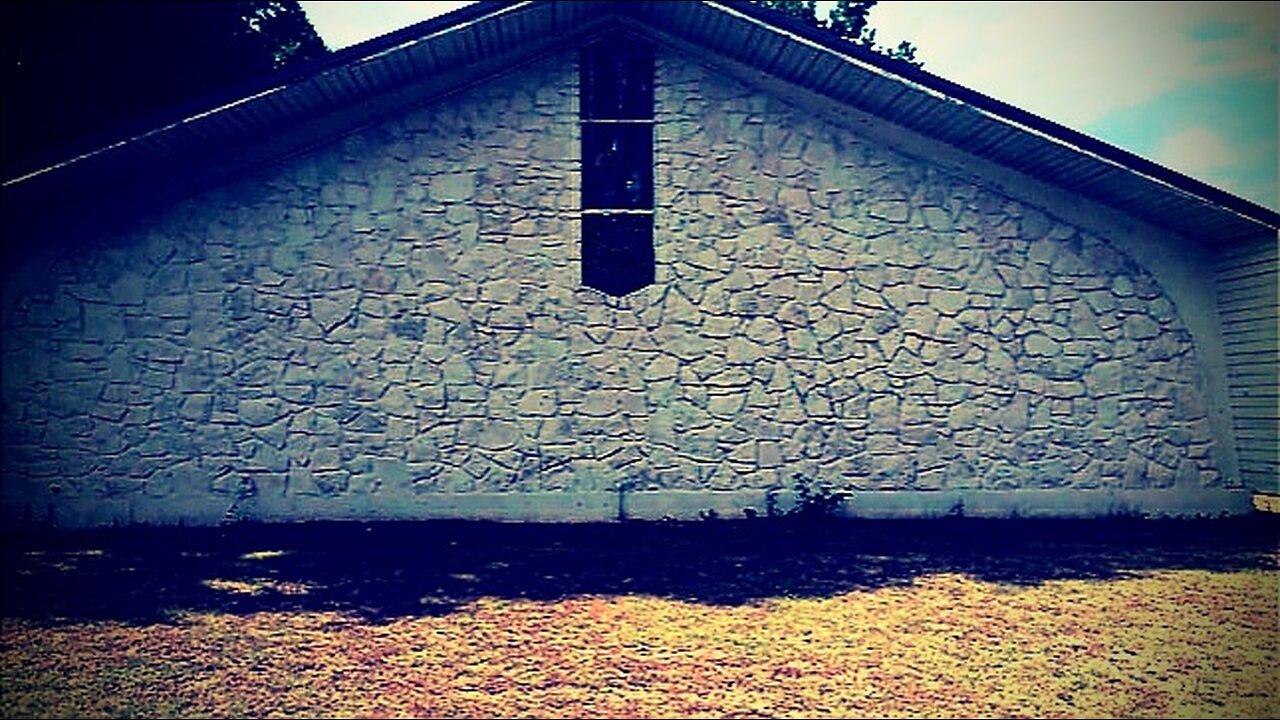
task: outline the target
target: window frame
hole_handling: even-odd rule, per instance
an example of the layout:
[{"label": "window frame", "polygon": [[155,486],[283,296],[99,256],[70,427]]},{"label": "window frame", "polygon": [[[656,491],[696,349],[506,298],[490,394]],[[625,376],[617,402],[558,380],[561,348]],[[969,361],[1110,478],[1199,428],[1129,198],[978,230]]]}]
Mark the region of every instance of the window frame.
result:
[{"label": "window frame", "polygon": [[[653,239],[655,198],[654,169],[656,119],[654,96],[654,50],[651,44],[631,36],[596,39],[582,48],[579,59],[579,85],[581,284],[619,298],[655,283],[656,263]],[[610,159],[604,143],[613,144],[616,156]]]}]

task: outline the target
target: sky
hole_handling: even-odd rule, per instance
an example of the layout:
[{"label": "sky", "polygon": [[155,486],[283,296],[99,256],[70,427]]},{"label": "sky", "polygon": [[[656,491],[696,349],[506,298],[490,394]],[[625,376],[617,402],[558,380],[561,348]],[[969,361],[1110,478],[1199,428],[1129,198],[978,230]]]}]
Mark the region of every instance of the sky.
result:
[{"label": "sky", "polygon": [[[881,0],[868,16],[881,44],[892,47],[904,39],[913,43],[927,71],[1104,141],[1274,210],[1280,206],[1277,178],[1280,150],[1277,146],[1278,72],[1280,65],[1280,2],[944,2]],[[331,49],[340,49],[471,3],[419,1],[386,2],[318,0],[301,2],[315,28]],[[819,2],[821,16],[832,2]]]}]

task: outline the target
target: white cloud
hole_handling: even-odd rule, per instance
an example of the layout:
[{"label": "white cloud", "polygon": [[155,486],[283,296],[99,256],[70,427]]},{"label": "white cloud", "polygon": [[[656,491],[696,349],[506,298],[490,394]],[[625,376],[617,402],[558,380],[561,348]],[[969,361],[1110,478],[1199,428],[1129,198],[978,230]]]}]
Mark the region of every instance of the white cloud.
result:
[{"label": "white cloud", "polygon": [[331,49],[338,50],[393,31],[435,16],[443,14],[472,3],[465,1],[392,1],[342,2],[318,0],[300,2],[313,26]]},{"label": "white cloud", "polygon": [[[1118,109],[1142,104],[1184,83],[1244,71],[1276,73],[1277,12],[1275,3],[1007,2],[882,2],[871,11],[871,22],[883,44],[892,45],[903,38],[914,42],[929,71],[1073,128],[1085,127]],[[1206,23],[1239,24],[1247,30],[1241,35],[1198,41],[1190,31]]]},{"label": "white cloud", "polygon": [[1153,160],[1191,176],[1208,174],[1239,162],[1237,151],[1227,139],[1207,128],[1197,127],[1187,129],[1165,137],[1155,151]]},{"label": "white cloud", "polygon": [[[1242,71],[1275,73],[1279,4],[1250,2],[885,2],[872,9],[870,19],[882,44],[892,46],[904,38],[914,43],[928,70],[973,89],[1077,129],[1095,122],[1114,110],[1142,104],[1187,81]],[[339,49],[472,3],[455,1],[342,2],[313,0],[301,2],[314,26],[332,49]],[[1247,32],[1211,40],[1195,40],[1190,30],[1206,23],[1242,26]],[[823,0],[819,13],[835,3]]]},{"label": "white cloud", "polygon": [[[870,20],[882,44],[892,46],[904,39],[912,41],[929,71],[1020,108],[1078,130],[1109,127],[1119,134],[1099,138],[1148,155],[1151,159],[1274,208],[1276,204],[1275,174],[1256,161],[1260,157],[1275,157],[1275,137],[1236,136],[1240,123],[1205,125],[1206,118],[1266,118],[1269,108],[1243,104],[1228,108],[1210,104],[1230,95],[1224,88],[1276,86],[1280,62],[1280,3],[1230,2],[885,2],[872,9]],[[1239,95],[1242,102],[1253,102],[1253,95]]]},{"label": "white cloud", "polygon": [[[892,47],[905,38],[915,44],[928,71],[1074,129],[1085,129],[1123,110],[1142,113],[1145,106],[1170,108],[1155,101],[1180,89],[1244,75],[1276,83],[1280,2],[912,2],[885,0],[871,11],[870,22],[881,44]],[[332,49],[339,49],[464,6],[469,2],[343,2],[312,0],[301,2],[314,26]],[[1187,130],[1183,124],[1164,122],[1157,125],[1178,128],[1178,134],[1161,138],[1154,122],[1141,142],[1143,148],[1157,148],[1152,159],[1192,175],[1210,173],[1224,186],[1238,184],[1230,165],[1239,169],[1251,157],[1237,138],[1205,126]],[[819,13],[834,2],[821,1]],[[1257,108],[1240,108],[1238,112],[1257,112]]]}]

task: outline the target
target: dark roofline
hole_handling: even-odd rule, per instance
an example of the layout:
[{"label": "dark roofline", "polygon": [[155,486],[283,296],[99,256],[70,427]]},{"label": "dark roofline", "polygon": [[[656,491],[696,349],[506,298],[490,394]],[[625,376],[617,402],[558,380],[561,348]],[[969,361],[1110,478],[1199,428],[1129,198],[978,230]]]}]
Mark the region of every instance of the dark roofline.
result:
[{"label": "dark roofline", "polygon": [[[1280,213],[1089,136],[860,45],[786,15],[742,0],[712,0],[698,3],[704,7],[732,13],[777,32],[788,35],[884,74],[887,80],[911,84],[1032,135],[1038,135],[1073,152],[1085,155],[1194,199],[1273,230],[1280,229]],[[575,7],[565,15],[586,12],[593,16],[613,15],[633,18],[642,23],[651,3],[604,0],[581,2],[546,0],[484,0],[332,53],[307,64],[265,75],[157,114],[101,137],[102,142],[74,155],[65,155],[49,165],[11,176],[7,167],[2,183],[7,193],[38,177],[71,168],[110,149],[179,128],[188,120],[238,110],[236,106],[305,82],[340,68],[353,68],[391,52],[465,27],[489,16],[546,4],[554,16],[556,5]],[[658,3],[668,7],[679,3]]]},{"label": "dark roofline", "polygon": [[875,52],[823,29],[817,28],[789,15],[743,0],[718,0],[720,4],[762,22],[799,36],[840,54],[849,55],[891,74],[896,75],[991,114],[1082,150],[1188,193],[1198,196],[1275,229],[1280,229],[1280,213],[1113,145],[931,73],[909,63]]},{"label": "dark roofline", "polygon": [[29,175],[38,174],[121,142],[125,142],[204,113],[215,112],[220,108],[271,90],[345,65],[352,64],[396,47],[479,19],[497,10],[521,4],[522,0],[479,0],[472,4],[359,43],[298,65],[269,72],[225,87],[179,104],[167,107],[134,120],[99,131],[44,153],[34,161],[21,166],[4,165],[0,170],[0,183],[7,185]]}]

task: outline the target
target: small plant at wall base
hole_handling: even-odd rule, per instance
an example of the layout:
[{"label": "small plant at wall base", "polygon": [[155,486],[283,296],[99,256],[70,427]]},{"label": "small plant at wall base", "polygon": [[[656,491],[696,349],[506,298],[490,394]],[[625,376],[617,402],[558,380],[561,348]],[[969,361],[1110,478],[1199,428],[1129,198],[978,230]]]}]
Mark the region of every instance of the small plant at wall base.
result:
[{"label": "small plant at wall base", "polygon": [[834,491],[824,483],[815,488],[810,480],[797,474],[794,487],[796,503],[789,513],[798,517],[813,518],[826,518],[835,517],[843,506],[848,494],[843,492]]},{"label": "small plant at wall base", "polygon": [[[766,508],[765,517],[773,518],[830,519],[839,516],[848,497],[848,493],[832,490],[826,483],[816,485],[810,480],[800,475],[796,475],[793,487],[795,505],[785,511],[779,510],[777,498],[778,488],[773,488],[768,491],[765,498]],[[755,517],[755,513],[747,513],[747,517]]]}]

